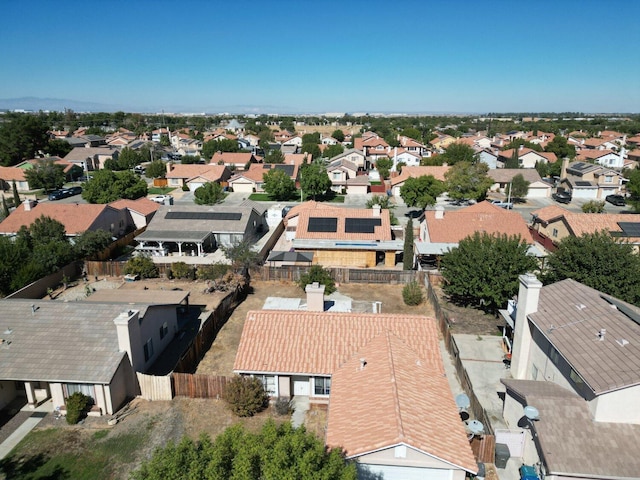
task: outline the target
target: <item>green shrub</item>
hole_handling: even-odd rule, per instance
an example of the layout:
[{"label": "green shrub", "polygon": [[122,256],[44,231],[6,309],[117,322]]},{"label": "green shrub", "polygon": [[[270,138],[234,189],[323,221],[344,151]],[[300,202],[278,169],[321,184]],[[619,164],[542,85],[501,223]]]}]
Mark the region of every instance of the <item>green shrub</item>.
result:
[{"label": "green shrub", "polygon": [[404,286],[402,291],[403,299],[406,305],[419,305],[423,300],[423,294],[422,290],[420,286],[417,282],[413,281]]},{"label": "green shrub", "polygon": [[290,414],[292,410],[291,404],[289,399],[284,397],[278,397],[275,403],[275,409],[277,414],[282,416]]},{"label": "green shrub", "polygon": [[268,396],[261,381],[257,377],[240,376],[236,376],[226,386],[223,393],[223,398],[232,412],[236,415],[242,417],[250,417],[263,410],[268,404]]},{"label": "green shrub", "polygon": [[146,256],[139,256],[130,259],[126,264],[124,270],[125,274],[129,274],[138,275],[142,278],[158,278],[158,270],[156,266],[150,258]]},{"label": "green shrub", "polygon": [[304,290],[308,284],[311,284],[317,282],[325,286],[325,294],[328,295],[336,291],[335,282],[331,276],[331,272],[318,265],[313,265],[306,274],[301,275],[301,277],[298,283],[299,287]]},{"label": "green shrub", "polygon": [[203,280],[214,280],[219,278],[225,275],[230,269],[230,265],[224,264],[213,264],[211,265],[205,265],[197,267],[197,278]]},{"label": "green shrub", "polygon": [[188,184],[184,184],[182,187],[182,191],[188,192],[189,191],[190,191],[189,185]]},{"label": "green shrub", "polygon": [[79,392],[76,392],[67,398],[66,405],[66,421],[70,424],[76,424],[84,417],[87,409],[91,403],[91,398]]},{"label": "green shrub", "polygon": [[176,262],[171,265],[171,271],[172,275],[176,278],[181,279],[191,278],[193,272],[193,268],[184,262]]},{"label": "green shrub", "polygon": [[592,200],[582,205],[582,211],[585,213],[603,213],[605,210],[605,201],[600,201]]}]

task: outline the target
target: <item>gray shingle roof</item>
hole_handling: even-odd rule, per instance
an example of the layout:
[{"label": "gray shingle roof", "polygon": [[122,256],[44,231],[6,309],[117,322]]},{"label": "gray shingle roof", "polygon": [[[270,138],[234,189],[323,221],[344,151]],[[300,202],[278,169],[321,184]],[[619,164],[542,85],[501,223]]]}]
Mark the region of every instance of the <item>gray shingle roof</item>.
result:
[{"label": "gray shingle roof", "polygon": [[123,305],[76,302],[10,299],[0,301],[1,314],[0,321],[0,337],[3,341],[0,345],[0,380],[11,380],[109,384],[124,355],[119,349],[116,328],[113,321],[124,309]]},{"label": "gray shingle roof", "polygon": [[[640,383],[640,325],[612,305],[604,294],[571,279],[567,279],[541,288],[538,311],[529,315],[530,319],[541,332],[584,380],[596,394],[600,394]],[[600,341],[597,336],[601,329],[606,329],[604,340]],[[639,315],[640,309],[618,300]],[[628,342],[622,347],[622,338]]]},{"label": "gray shingle roof", "polygon": [[637,454],[637,446],[640,442],[640,425],[600,422],[593,422],[587,402],[568,390],[552,382],[504,379],[500,381],[507,387],[507,392],[515,392],[526,404],[536,406],[541,418],[533,423],[540,446],[548,467],[547,474],[579,476],[591,478],[637,478],[640,471],[640,458]]}]

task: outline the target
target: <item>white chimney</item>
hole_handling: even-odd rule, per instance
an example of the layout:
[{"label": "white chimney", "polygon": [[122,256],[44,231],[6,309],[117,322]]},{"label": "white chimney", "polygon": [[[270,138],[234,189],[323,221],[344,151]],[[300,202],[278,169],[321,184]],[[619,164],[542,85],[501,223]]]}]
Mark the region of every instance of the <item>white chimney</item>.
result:
[{"label": "white chimney", "polygon": [[524,145],[522,144],[519,146],[519,150],[523,150],[524,149]]},{"label": "white chimney", "polygon": [[314,284],[309,284],[305,287],[305,291],[307,295],[307,311],[321,312],[324,311],[324,297],[325,285],[320,284],[317,282],[312,283]]},{"label": "white chimney", "polygon": [[24,211],[31,211],[31,209],[38,203],[33,200],[29,199],[25,199],[23,202],[24,207]]},{"label": "white chimney", "polygon": [[437,206],[435,210],[435,218],[436,220],[440,220],[444,218],[444,207],[442,206]]},{"label": "white chimney", "polygon": [[373,213],[373,217],[378,218],[381,216],[381,206],[378,204],[376,204],[372,206]]},{"label": "white chimney", "polygon": [[530,348],[533,340],[527,316],[532,313],[536,312],[538,308],[539,297],[542,284],[532,272],[519,276],[520,285],[518,295],[513,346],[513,353],[511,365],[511,373],[514,379],[531,379],[527,376],[530,374],[529,362]]},{"label": "white chimney", "polygon": [[[114,321],[116,328],[119,350],[127,353],[130,361],[135,371],[142,371],[145,362],[140,350],[142,346],[140,338],[140,332],[138,319],[139,315],[139,311],[135,310],[130,310],[122,312]],[[135,345],[136,350],[133,349]]]}]

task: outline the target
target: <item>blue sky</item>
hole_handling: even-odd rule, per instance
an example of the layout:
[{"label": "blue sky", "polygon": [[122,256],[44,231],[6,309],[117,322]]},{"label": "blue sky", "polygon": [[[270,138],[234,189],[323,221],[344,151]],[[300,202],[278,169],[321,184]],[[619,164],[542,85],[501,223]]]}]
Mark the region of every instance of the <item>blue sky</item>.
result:
[{"label": "blue sky", "polygon": [[339,112],[451,112],[640,112],[640,0],[541,0],[361,1],[197,0],[187,1],[21,1],[0,3],[0,98],[36,97],[66,99],[112,105],[130,111],[251,112],[308,113]]}]

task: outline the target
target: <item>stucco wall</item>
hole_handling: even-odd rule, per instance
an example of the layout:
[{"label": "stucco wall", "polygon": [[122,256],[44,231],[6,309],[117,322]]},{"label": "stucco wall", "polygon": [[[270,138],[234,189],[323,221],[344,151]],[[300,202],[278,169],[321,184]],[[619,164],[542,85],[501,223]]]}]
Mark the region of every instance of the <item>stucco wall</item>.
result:
[{"label": "stucco wall", "polygon": [[627,423],[640,424],[640,408],[637,407],[640,405],[640,385],[638,385],[602,395],[588,403],[595,421],[604,422]]}]

